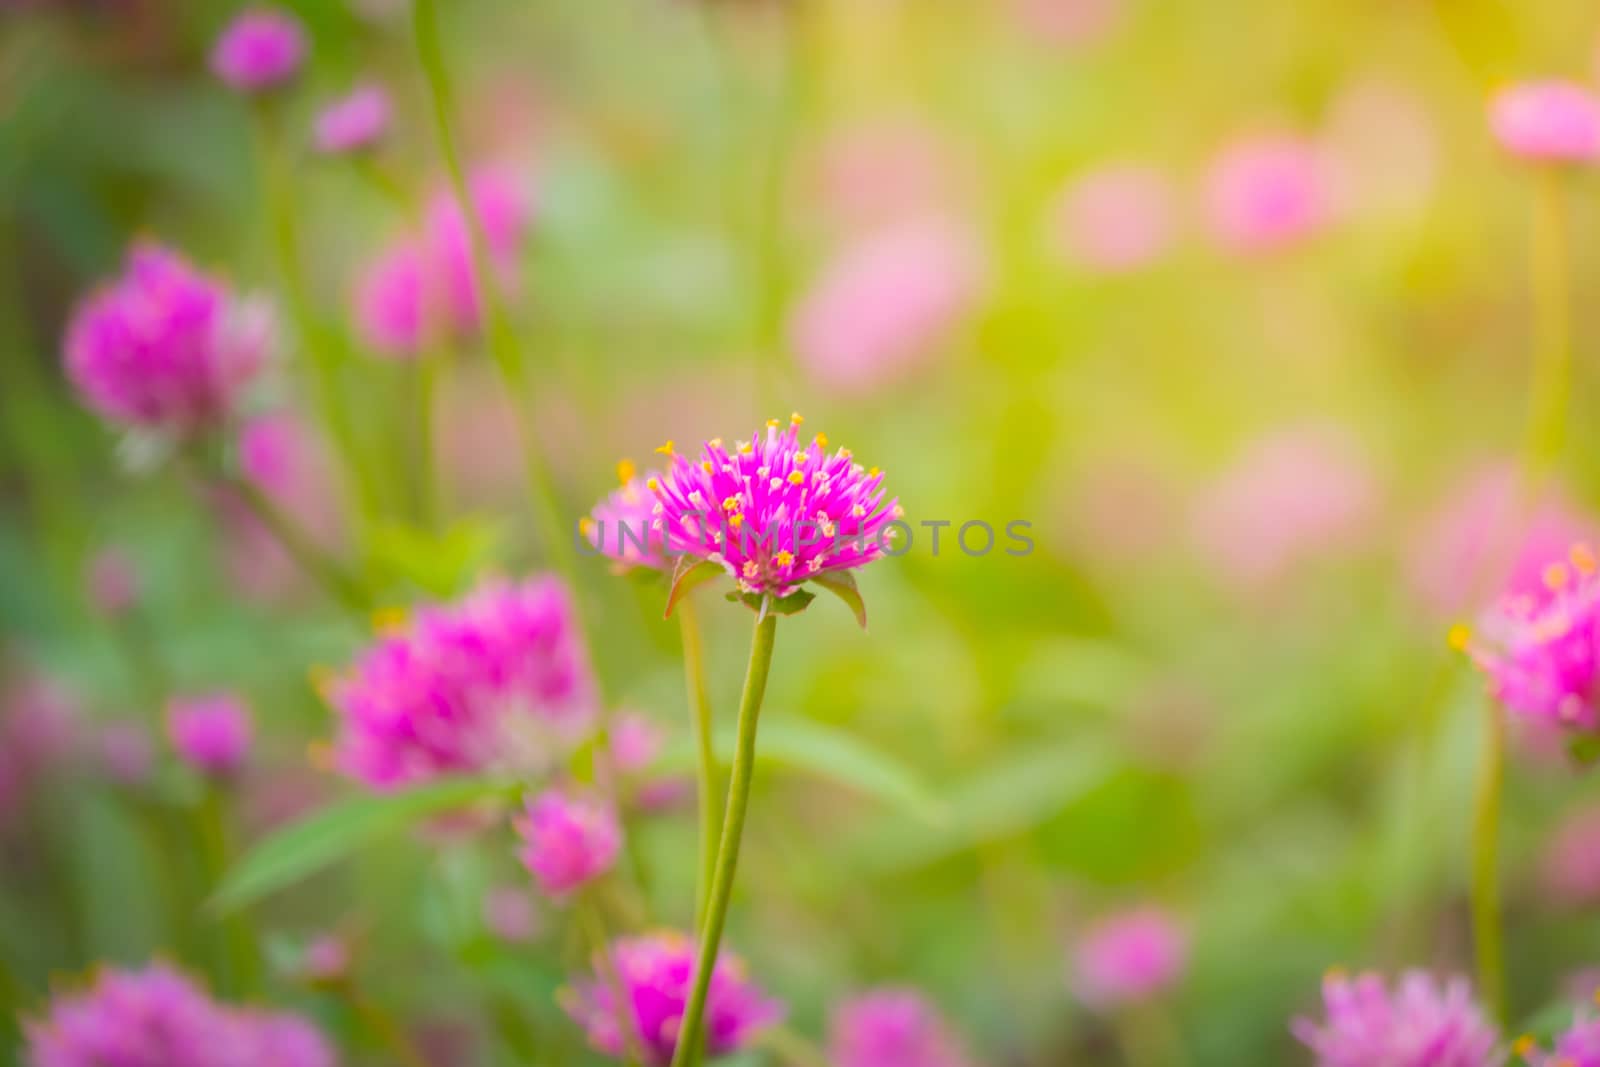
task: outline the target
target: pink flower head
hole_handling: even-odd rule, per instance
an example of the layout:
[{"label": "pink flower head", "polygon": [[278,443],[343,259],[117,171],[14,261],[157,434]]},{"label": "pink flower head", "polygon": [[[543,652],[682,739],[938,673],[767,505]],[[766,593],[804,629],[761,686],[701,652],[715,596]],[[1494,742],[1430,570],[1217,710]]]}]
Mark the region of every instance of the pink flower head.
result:
[{"label": "pink flower head", "polygon": [[1114,166],[1094,171],[1078,179],[1064,191],[1055,210],[1054,230],[1057,245],[1065,260],[1103,274],[1128,273],[1149,265],[1169,250],[1173,228],[1172,192],[1169,181],[1155,169],[1137,166]]},{"label": "pink flower head", "polygon": [[428,271],[425,254],[419,243],[408,239],[400,241],[383,251],[367,265],[357,281],[354,302],[357,331],[365,345],[380,355],[395,357],[415,357],[428,338],[431,318]]},{"label": "pink flower head", "polygon": [[1570,1027],[1556,1038],[1551,1049],[1547,1052],[1534,1046],[1530,1039],[1524,1038],[1514,1048],[1529,1067],[1600,1067],[1600,1019],[1579,1011]]},{"label": "pink flower head", "polygon": [[115,618],[123,615],[135,605],[139,592],[138,574],[132,559],[121,549],[113,547],[101,550],[90,560],[86,575],[87,594],[91,605],[97,613],[106,618]]},{"label": "pink flower head", "polygon": [[[611,984],[602,969],[562,991],[562,1007],[587,1032],[591,1047],[609,1056],[622,1057],[630,1044],[621,1032],[619,1014],[636,1026],[636,1037],[649,1067],[665,1067],[671,1060],[696,964],[696,946],[686,935],[668,931],[638,937],[618,939],[610,948],[611,963],[627,1000],[620,1013]],[[757,1031],[782,1019],[782,1005],[765,997],[748,978],[741,961],[725,952],[719,956],[712,973],[705,1011],[705,1052],[709,1058],[740,1051]]]},{"label": "pink flower head", "polygon": [[1171,917],[1156,908],[1141,908],[1104,918],[1087,932],[1075,950],[1074,969],[1077,991],[1084,1002],[1101,1009],[1146,1000],[1164,991],[1179,979],[1187,966],[1187,936]]},{"label": "pink flower head", "polygon": [[1294,136],[1282,135],[1244,139],[1227,148],[1212,165],[1208,185],[1209,213],[1213,233],[1223,247],[1237,253],[1256,253],[1272,251],[1295,244],[1320,230],[1331,218],[1333,197],[1328,166],[1321,151],[1312,143]]},{"label": "pink flower head", "polygon": [[1590,806],[1576,811],[1564,818],[1545,846],[1540,867],[1540,881],[1547,896],[1555,902],[1572,907],[1581,907],[1600,903],[1600,806]]},{"label": "pink flower head", "polygon": [[856,232],[948,212],[960,201],[964,175],[952,147],[937,129],[917,119],[881,117],[828,132],[809,168],[810,180],[820,213],[840,232]]},{"label": "pink flower head", "polygon": [[797,415],[786,428],[773,419],[749,441],[738,442],[730,453],[719,438],[706,443],[697,460],[674,454],[669,476],[646,483],[657,502],[653,511],[669,551],[717,563],[735,580],[742,593],[785,597],[818,574],[854,570],[888,554],[902,513],[897,500],[886,499],[882,473],[855,462],[848,448],[829,453],[824,434],[802,444]]},{"label": "pink flower head", "polygon": [[144,728],[129,722],[109,724],[101,729],[99,736],[100,765],[106,776],[117,785],[134,786],[147,781],[154,767],[155,751],[151,737]]},{"label": "pink flower head", "polygon": [[965,1067],[970,1062],[964,1049],[934,1006],[918,992],[908,989],[885,988],[866,993],[843,1003],[835,1009],[830,1029],[829,1058],[834,1067]]},{"label": "pink flower head", "polygon": [[168,727],[170,739],[179,757],[196,769],[210,776],[229,776],[240,770],[248,757],[253,739],[253,722],[248,708],[236,697],[228,693],[174,700],[168,710]]},{"label": "pink flower head", "polygon": [[838,256],[793,311],[788,326],[789,339],[803,365],[822,386],[854,393],[868,393],[905,376],[931,355],[972,310],[980,294],[983,272],[980,253],[969,236],[948,225],[914,222],[867,237]]},{"label": "pink flower head", "polygon": [[83,712],[75,696],[51,679],[34,673],[25,673],[4,690],[3,716],[0,720],[0,745],[14,758],[14,767],[30,778],[38,776],[69,760],[79,751],[83,733]]},{"label": "pink flower head", "polygon": [[371,148],[386,135],[391,121],[391,104],[387,92],[379,85],[363,85],[325,107],[318,115],[315,122],[315,144],[319,152],[332,155],[351,153]]},{"label": "pink flower head", "polygon": [[341,722],[335,748],[337,765],[347,774],[380,789],[390,789],[448,774],[533,770],[552,760],[554,746],[570,744],[590,728],[596,704],[596,685],[566,586],[551,576],[518,582],[492,581],[454,604],[421,607],[410,621],[379,638],[326,693]]},{"label": "pink flower head", "polygon": [[1425,972],[1413,971],[1404,975],[1391,991],[1377,974],[1364,974],[1351,978],[1337,971],[1323,981],[1326,1021],[1297,1018],[1291,1026],[1296,1037],[1314,1052],[1319,1067],[1497,1067],[1502,1062],[1497,1031],[1474,1001],[1467,981],[1455,977],[1442,986]]},{"label": "pink flower head", "polygon": [[1581,545],[1547,563],[1542,587],[1534,591],[1507,594],[1482,620],[1478,635],[1464,637],[1463,645],[1487,677],[1491,694],[1512,712],[1546,724],[1588,730],[1600,727],[1596,682],[1600,677],[1600,577],[1594,552]]},{"label": "pink flower head", "polygon": [[620,849],[622,831],[613,808],[604,801],[592,796],[578,795],[552,787],[527,800],[524,816],[515,821],[515,828],[524,843],[518,857],[546,894],[559,899],[607,872],[613,866]]},{"label": "pink flower head", "polygon": [[[320,1031],[300,1017],[288,1014],[251,1011],[235,1011],[230,1018],[230,1051],[241,1067],[337,1067],[338,1060],[334,1051]],[[219,1067],[231,1067],[234,1061],[226,1059]]]},{"label": "pink flower head", "polygon": [[1012,5],[1021,28],[1033,38],[1058,47],[1075,47],[1094,43],[1102,39],[1116,26],[1126,7],[1125,0],[1013,0]]},{"label": "pink flower head", "polygon": [[[470,336],[478,331],[482,313],[472,256],[471,234],[453,188],[436,193],[426,212],[423,243],[430,281],[440,294],[441,306],[454,333]],[[482,229],[490,265],[499,283],[509,288],[514,283],[519,249],[531,216],[531,206],[523,190],[508,171],[483,166],[468,177],[468,187],[472,205]]]},{"label": "pink flower head", "polygon": [[271,320],[261,306],[236,301],[221,284],[197,272],[176,253],[146,241],[131,248],[124,276],[88,297],[76,309],[67,330],[64,347],[67,374],[84,404],[109,421],[130,427],[162,429],[182,436],[214,426],[232,413],[239,396],[263,365],[271,342]]},{"label": "pink flower head", "polygon": [[643,567],[656,570],[669,570],[672,564],[665,556],[662,532],[654,519],[655,496],[647,486],[652,481],[659,483],[662,476],[657,471],[650,471],[642,478],[634,474],[632,464],[625,461],[619,465],[619,473],[626,476],[621,486],[598,504],[580,526],[581,533],[599,553],[615,561],[622,568]]},{"label": "pink flower head", "polygon": [[1600,100],[1587,88],[1576,83],[1552,80],[1517,84],[1501,90],[1492,96],[1488,110],[1490,128],[1503,149],[1518,157],[1539,162],[1574,163],[1591,161],[1600,155]]},{"label": "pink flower head", "polygon": [[290,80],[300,68],[306,49],[306,41],[302,25],[294,16],[280,9],[263,7],[245,11],[229,24],[218,39],[211,54],[211,70],[231,88],[244,93],[257,93],[274,88]]}]

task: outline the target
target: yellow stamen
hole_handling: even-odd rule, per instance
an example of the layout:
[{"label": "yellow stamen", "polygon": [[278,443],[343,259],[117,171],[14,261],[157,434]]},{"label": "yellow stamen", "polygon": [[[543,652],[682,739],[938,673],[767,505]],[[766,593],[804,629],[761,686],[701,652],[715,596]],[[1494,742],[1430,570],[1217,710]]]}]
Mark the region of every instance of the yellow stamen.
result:
[{"label": "yellow stamen", "polygon": [[791,426],[800,426],[804,421],[803,416],[797,412],[793,412],[790,417]]},{"label": "yellow stamen", "polygon": [[753,453],[753,442],[738,442],[737,449],[739,453],[747,455]]},{"label": "yellow stamen", "polygon": [[729,516],[729,524],[735,528],[739,528],[742,524],[743,519],[742,514],[736,512]]},{"label": "yellow stamen", "polygon": [[1512,1050],[1514,1054],[1520,1057],[1524,1057],[1536,1047],[1535,1039],[1529,1034],[1523,1034],[1513,1043]]},{"label": "yellow stamen", "polygon": [[1450,627],[1446,637],[1449,647],[1459,652],[1467,650],[1472,638],[1472,630],[1469,624],[1463,623],[1458,623]]},{"label": "yellow stamen", "polygon": [[738,496],[728,496],[723,500],[722,505],[724,511],[731,513],[739,511],[740,503]]},{"label": "yellow stamen", "polygon": [[874,466],[868,470],[868,477],[877,477],[881,472],[879,467]]},{"label": "yellow stamen", "polygon": [[713,464],[708,460],[702,462],[701,466],[704,473],[709,474],[713,473]]},{"label": "yellow stamen", "polygon": [[773,419],[769,419],[766,424],[768,428],[777,428],[780,424],[780,420],[775,418]]},{"label": "yellow stamen", "polygon": [[1594,574],[1597,568],[1597,561],[1593,550],[1587,544],[1577,544],[1570,550],[1569,557],[1573,566],[1581,574],[1586,576]]},{"label": "yellow stamen", "polygon": [[796,470],[791,472],[788,476],[788,480],[792,485],[799,486],[804,482],[804,472]]},{"label": "yellow stamen", "polygon": [[652,477],[646,481],[647,488],[653,492],[660,492],[660,484],[658,478]]},{"label": "yellow stamen", "polygon": [[719,437],[716,437],[707,442],[708,447],[719,449],[723,447],[723,439]]},{"label": "yellow stamen", "polygon": [[798,451],[793,454],[793,462],[797,465],[802,465],[809,461],[809,454],[804,451]]},{"label": "yellow stamen", "polygon": [[814,443],[818,446],[825,449],[828,445],[828,439],[825,433],[820,432],[815,435]]},{"label": "yellow stamen", "polygon": [[674,456],[674,440],[668,439],[665,443],[654,450],[657,454],[669,456]]},{"label": "yellow stamen", "polygon": [[792,553],[786,550],[781,550],[774,556],[774,560],[781,566],[789,566],[793,561],[794,557]]},{"label": "yellow stamen", "polygon": [[594,529],[595,525],[594,520],[590,517],[586,516],[579,519],[578,525],[579,531],[585,538],[589,537]]},{"label": "yellow stamen", "polygon": [[1543,581],[1547,588],[1553,591],[1561,590],[1567,583],[1570,576],[1567,567],[1561,563],[1553,563],[1545,568],[1542,575]]},{"label": "yellow stamen", "polygon": [[632,481],[636,477],[637,469],[632,459],[625,458],[618,461],[616,471],[619,483],[625,485]]}]

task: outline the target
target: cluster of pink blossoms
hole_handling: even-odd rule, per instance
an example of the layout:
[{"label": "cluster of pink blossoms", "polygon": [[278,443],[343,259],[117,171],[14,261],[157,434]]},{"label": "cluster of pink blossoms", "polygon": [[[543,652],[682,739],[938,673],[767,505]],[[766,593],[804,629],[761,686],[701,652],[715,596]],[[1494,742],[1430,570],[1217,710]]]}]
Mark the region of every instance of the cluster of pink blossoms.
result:
[{"label": "cluster of pink blossoms", "polygon": [[923,995],[911,989],[887,988],[864,993],[839,1005],[833,1013],[828,1051],[833,1067],[968,1067],[970,1060],[964,1048],[935,1007]]},{"label": "cluster of pink blossoms", "polygon": [[1511,86],[1496,93],[1490,100],[1488,114],[1491,131],[1502,147],[1512,155],[1535,162],[1560,164],[1591,161],[1600,156],[1600,98],[1582,85],[1552,80],[1532,82]]},{"label": "cluster of pink blossoms", "polygon": [[74,313],[65,337],[66,373],[85,404],[108,421],[127,427],[158,429],[180,436],[214,428],[234,412],[241,394],[259,372],[270,350],[272,321],[261,306],[236,300],[222,284],[196,271],[176,253],[151,243],[138,243],[130,251],[124,276],[88,297]]},{"label": "cluster of pink blossoms", "polygon": [[303,62],[306,51],[304,28],[294,16],[278,8],[259,8],[246,11],[235,18],[218,38],[210,57],[212,71],[230,87],[245,94],[256,94],[278,87],[294,77]]},{"label": "cluster of pink blossoms", "polygon": [[1074,962],[1074,985],[1082,1001],[1099,1009],[1150,999],[1176,982],[1187,965],[1188,937],[1172,918],[1159,909],[1146,907],[1106,917],[1088,931],[1078,946]]},{"label": "cluster of pink blossoms", "polygon": [[314,142],[318,151],[330,155],[353,153],[371,148],[383,138],[391,122],[391,104],[387,92],[378,85],[369,84],[356,87],[346,96],[329,104],[317,116],[314,132]]},{"label": "cluster of pink blossoms", "polygon": [[[619,1058],[636,1047],[649,1067],[665,1067],[670,1064],[695,969],[696,946],[687,936],[671,931],[614,941],[609,950],[617,981],[626,999],[619,1011],[613,984],[599,967],[594,975],[562,991],[562,1007],[586,1032],[593,1049]],[[705,1053],[712,1058],[741,1050],[762,1028],[778,1023],[784,1013],[781,1005],[765,996],[747,977],[740,960],[723,952],[713,969],[705,1013]],[[625,1036],[619,1023],[625,1019],[634,1024],[636,1033]]]},{"label": "cluster of pink blossoms", "polygon": [[519,582],[491,581],[455,604],[421,607],[410,620],[372,644],[343,676],[331,682],[325,693],[340,719],[334,757],[342,771],[377,788],[393,788],[447,774],[537,769],[551,761],[555,746],[567,746],[590,728],[597,701],[595,681],[567,588],[556,578],[540,577]]},{"label": "cluster of pink blossoms", "polygon": [[26,1023],[27,1061],[30,1067],[334,1067],[338,1058],[318,1030],[297,1016],[240,1009],[216,1002],[185,975],[158,963],[138,972],[109,968],[99,971],[88,990],[56,996],[46,1017]]},{"label": "cluster of pink blossoms", "polygon": [[785,427],[773,419],[749,441],[738,441],[730,452],[720,438],[707,442],[696,459],[674,453],[668,474],[648,477],[642,490],[631,482],[603,503],[584,526],[598,550],[624,563],[661,566],[666,556],[684,556],[714,563],[727,572],[743,593],[784,597],[818,576],[855,569],[886,555],[892,547],[902,512],[897,501],[886,497],[881,472],[858,464],[848,449],[829,450],[825,434],[802,443],[798,415]]},{"label": "cluster of pink blossoms", "polygon": [[1323,985],[1326,1020],[1297,1019],[1292,1026],[1295,1036],[1314,1052],[1319,1067],[1495,1067],[1502,1062],[1499,1033],[1474,1000],[1466,980],[1453,979],[1442,985],[1424,971],[1407,972],[1391,990],[1379,975],[1363,974],[1352,978],[1340,972],[1329,973]]},{"label": "cluster of pink blossoms", "polygon": [[523,816],[513,824],[524,845],[518,855],[546,895],[560,899],[608,871],[614,864],[621,846],[622,830],[612,805],[600,798],[551,788],[528,800]]},{"label": "cluster of pink blossoms", "polygon": [[173,746],[182,760],[203,774],[214,777],[229,777],[242,769],[248,756],[253,738],[253,723],[248,708],[231,694],[215,694],[173,701],[168,710],[168,729]]}]

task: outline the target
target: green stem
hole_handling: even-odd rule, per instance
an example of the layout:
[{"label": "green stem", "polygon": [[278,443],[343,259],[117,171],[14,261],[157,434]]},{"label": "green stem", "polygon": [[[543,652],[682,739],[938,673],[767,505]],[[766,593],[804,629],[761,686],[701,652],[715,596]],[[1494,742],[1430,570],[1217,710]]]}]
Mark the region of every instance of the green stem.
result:
[{"label": "green stem", "polygon": [[777,617],[765,603],[755,626],[747,672],[739,708],[735,752],[721,836],[704,927],[701,935],[694,984],[686,1006],[671,1067],[690,1067],[698,1061],[702,1042],[702,1026],[711,977],[718,955],[736,873],[744,823],[746,818],[754,769],[758,721],[773,654]]},{"label": "green stem", "polygon": [[1504,780],[1505,717],[1500,705],[1492,701],[1487,704],[1484,746],[1481,754],[1474,808],[1472,851],[1471,917],[1480,997],[1497,1019],[1505,1021],[1505,987],[1498,872],[1500,806]]},{"label": "green stem", "polygon": [[514,1058],[514,1062],[525,1067],[530,1067],[541,1062],[542,1052],[537,1032],[526,1020],[519,1005],[509,997],[494,996],[489,999],[490,1013],[502,1045]]},{"label": "green stem", "polygon": [[560,518],[562,513],[535,434],[528,377],[516,337],[496,287],[484,229],[469,190],[455,132],[455,100],[442,45],[435,0],[413,0],[413,21],[419,60],[428,83],[440,149],[469,234],[473,272],[483,310],[486,344],[513,400],[523,452],[524,464],[537,532],[554,567],[570,580],[576,578],[576,551],[572,543],[572,530]]},{"label": "green stem", "polygon": [[418,354],[413,371],[414,414],[415,422],[412,433],[413,462],[412,471],[418,518],[424,529],[437,531],[441,513],[434,438],[434,399],[442,368],[440,355],[424,352]]},{"label": "green stem", "polygon": [[338,992],[359,1019],[363,1027],[376,1042],[387,1050],[402,1067],[429,1067],[429,1062],[414,1045],[404,1030],[389,1012],[369,996],[352,980],[345,980],[337,986]]},{"label": "green stem", "polygon": [[363,586],[337,562],[328,556],[247,477],[225,478],[225,485],[237,494],[301,569],[321,586],[333,599],[356,613],[367,615],[373,607],[370,598]]},{"label": "green stem", "polygon": [[697,798],[700,830],[693,930],[698,934],[703,930],[705,910],[716,863],[716,845],[720,822],[716,806],[718,779],[713,742],[713,719],[706,674],[702,634],[692,597],[687,597],[676,606],[682,641],[685,679],[689,708],[695,734],[697,754]]},{"label": "green stem", "polygon": [[1114,1017],[1113,1027],[1125,1061],[1131,1067],[1177,1067],[1187,1061],[1180,1039],[1163,1006],[1155,1003],[1131,1006]]},{"label": "green stem", "polygon": [[[253,995],[259,991],[261,968],[260,953],[250,929],[248,917],[241,911],[222,921],[222,945],[224,986],[236,997]],[[226,872],[230,861],[227,827],[227,798],[225,785],[207,781],[201,802],[195,814],[207,881],[207,892],[214,891]]]},{"label": "green stem", "polygon": [[1525,476],[1531,492],[1559,455],[1564,444],[1572,374],[1572,341],[1566,174],[1558,168],[1545,168],[1537,174],[1531,247],[1531,278],[1536,347],[1530,399],[1531,407],[1525,457]]}]

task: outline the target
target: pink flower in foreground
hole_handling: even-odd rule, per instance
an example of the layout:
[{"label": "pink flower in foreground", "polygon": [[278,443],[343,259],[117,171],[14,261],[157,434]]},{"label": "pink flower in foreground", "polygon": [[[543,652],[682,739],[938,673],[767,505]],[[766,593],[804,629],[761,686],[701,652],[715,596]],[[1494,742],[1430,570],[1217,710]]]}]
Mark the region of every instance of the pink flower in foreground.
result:
[{"label": "pink flower in foreground", "polygon": [[840,1004],[833,1013],[828,1050],[832,1067],[965,1067],[970,1062],[964,1049],[934,1006],[916,990],[889,988],[871,991]]},{"label": "pink flower in foreground", "polygon": [[1074,973],[1076,990],[1084,1002],[1098,1008],[1109,1008],[1125,1003],[1146,1000],[1166,990],[1179,979],[1187,966],[1187,936],[1169,915],[1152,907],[1117,914],[1099,922],[1083,936],[1074,953]]},{"label": "pink flower in foreground", "polygon": [[1296,1037],[1314,1052],[1318,1067],[1495,1067],[1502,1062],[1499,1033],[1474,1001],[1467,981],[1456,977],[1442,986],[1431,976],[1421,971],[1407,972],[1391,991],[1377,974],[1364,974],[1351,978],[1339,972],[1331,973],[1322,984],[1327,1019],[1321,1023],[1307,1018],[1296,1019],[1291,1027]]},{"label": "pink flower in foreground", "polygon": [[110,422],[186,435],[215,426],[233,412],[239,396],[265,363],[271,340],[271,319],[260,306],[237,302],[221,284],[197,272],[177,254],[152,243],[139,243],[129,253],[124,276],[85,299],[74,312],[64,343],[66,373],[85,405]]},{"label": "pink flower in foreground", "polygon": [[344,154],[369,149],[378,143],[387,133],[391,119],[391,106],[388,94],[380,85],[362,85],[325,107],[316,117],[314,138],[317,150],[325,154]]},{"label": "pink flower in foreground", "polygon": [[86,573],[86,586],[90,604],[97,613],[106,618],[117,618],[129,611],[137,601],[139,590],[138,574],[132,559],[123,550],[114,547],[101,550],[90,560]]},{"label": "pink flower in foreground", "polygon": [[657,502],[653,512],[669,551],[716,563],[735,579],[741,592],[785,597],[817,575],[856,569],[888,554],[901,512],[897,501],[885,498],[882,473],[855,462],[848,448],[829,453],[825,434],[801,444],[798,415],[785,428],[773,419],[749,441],[737,442],[730,453],[719,438],[706,443],[697,459],[674,454],[669,476],[646,483]]},{"label": "pink flower in foreground", "polygon": [[[562,992],[562,1007],[587,1033],[591,1046],[599,1052],[620,1058],[630,1046],[619,1025],[621,1017],[635,1025],[635,1037],[649,1067],[665,1067],[670,1063],[695,967],[696,946],[687,936],[671,931],[614,941],[610,949],[611,963],[627,1000],[618,1008],[612,985],[600,967],[594,976],[580,980]],[[781,1020],[782,1006],[768,998],[749,980],[739,959],[722,952],[712,972],[705,1014],[705,1054],[712,1058],[741,1050],[758,1031]]]},{"label": "pink flower in foreground", "polygon": [[1549,1052],[1536,1047],[1530,1038],[1519,1039],[1514,1048],[1529,1067],[1600,1067],[1600,1019],[1579,1011],[1570,1027],[1556,1038]]},{"label": "pink flower in foreground", "polygon": [[212,776],[229,776],[242,768],[249,754],[253,739],[254,727],[250,712],[239,699],[228,693],[173,700],[168,710],[169,737],[179,757],[197,770]]},{"label": "pink flower in foreground", "polygon": [[524,814],[513,823],[523,845],[518,856],[546,894],[560,899],[612,869],[620,849],[622,829],[610,804],[595,797],[575,794],[553,787],[528,800]]},{"label": "pink flower in foreground", "polygon": [[836,258],[792,311],[787,333],[801,363],[822,386],[854,393],[870,392],[903,377],[927,359],[973,309],[981,291],[983,272],[980,253],[968,236],[945,224],[909,224],[865,238]]},{"label": "pink flower in foreground", "polygon": [[580,532],[599,553],[615,561],[624,569],[637,566],[657,570],[671,570],[672,562],[665,557],[662,532],[654,519],[655,496],[647,486],[652,481],[659,483],[662,475],[653,470],[640,477],[634,474],[632,464],[625,461],[619,465],[619,474],[623,475],[623,484],[598,504],[580,524]]},{"label": "pink flower in foreground", "polygon": [[1600,903],[1600,806],[1590,806],[1573,812],[1564,818],[1546,843],[1540,865],[1540,881],[1545,893],[1552,901],[1565,906],[1580,907]]},{"label": "pink flower in foreground", "polygon": [[257,93],[283,84],[297,73],[304,59],[306,44],[303,27],[294,16],[278,8],[256,8],[240,14],[225,28],[211,52],[211,68],[218,77],[233,89],[247,93]]},{"label": "pink flower in foreground", "polygon": [[1105,274],[1127,273],[1145,267],[1161,257],[1170,248],[1173,232],[1172,188],[1166,177],[1154,169],[1137,166],[1112,166],[1091,172],[1075,180],[1062,194],[1056,206],[1053,227],[1055,242],[1064,259],[1088,269]]},{"label": "pink flower in foreground", "polygon": [[1518,157],[1541,162],[1571,163],[1592,161],[1600,153],[1600,98],[1581,84],[1553,80],[1518,84],[1499,91],[1490,99],[1488,113],[1491,130],[1503,149]]},{"label": "pink flower in foreground", "polygon": [[597,690],[568,589],[556,578],[542,576],[521,582],[491,581],[453,605],[423,605],[407,623],[378,639],[326,693],[340,721],[334,756],[343,772],[378,789],[394,788],[447,774],[534,770],[546,764],[591,727]]},{"label": "pink flower in foreground", "polygon": [[1207,189],[1211,227],[1218,242],[1228,250],[1241,253],[1269,252],[1295,244],[1324,228],[1333,214],[1333,197],[1328,167],[1321,150],[1309,141],[1286,135],[1242,139],[1223,151],[1211,168]]}]

